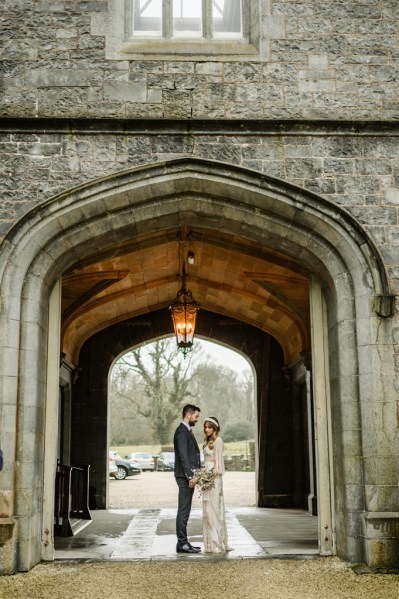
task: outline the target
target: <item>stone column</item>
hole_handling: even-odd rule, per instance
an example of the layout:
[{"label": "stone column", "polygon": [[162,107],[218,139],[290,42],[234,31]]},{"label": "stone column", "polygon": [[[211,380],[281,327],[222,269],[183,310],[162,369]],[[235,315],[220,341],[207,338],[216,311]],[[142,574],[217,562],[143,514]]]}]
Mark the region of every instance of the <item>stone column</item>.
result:
[{"label": "stone column", "polygon": [[327,329],[325,304],[320,284],[312,276],[310,284],[311,329],[312,333],[313,382],[315,436],[317,475],[319,526],[319,546],[321,555],[330,555],[334,552],[332,499],[331,490],[331,446],[330,386],[330,378],[328,360]]},{"label": "stone column", "polygon": [[317,493],[316,474],[315,453],[314,430],[314,411],[312,393],[312,387],[311,372],[307,369],[306,376],[306,396],[307,414],[308,436],[309,475],[308,510],[310,514],[317,515]]},{"label": "stone column", "polygon": [[48,345],[47,378],[45,417],[44,471],[42,536],[41,559],[50,561],[54,559],[54,537],[53,533],[54,517],[54,485],[57,463],[58,429],[59,387],[59,356],[61,312],[61,285],[59,280],[55,285],[50,297],[49,306]]},{"label": "stone column", "polygon": [[72,402],[71,391],[74,379],[78,373],[73,364],[71,364],[63,354],[61,358],[60,377],[60,403],[59,426],[59,438],[58,457],[63,464],[71,464],[71,430]]},{"label": "stone column", "polygon": [[257,429],[258,451],[257,489],[257,504],[260,508],[264,506],[264,496],[265,492],[264,487],[265,480],[266,458],[267,433],[269,388],[268,389],[269,380],[270,338],[266,338],[262,348],[261,368],[259,370],[257,378]]},{"label": "stone column", "polygon": [[295,507],[302,508],[308,507],[309,513],[313,515],[317,515],[316,503],[314,451],[314,432],[310,383],[310,352],[301,352],[301,358],[294,364],[290,368],[292,384],[294,452],[295,472]]}]

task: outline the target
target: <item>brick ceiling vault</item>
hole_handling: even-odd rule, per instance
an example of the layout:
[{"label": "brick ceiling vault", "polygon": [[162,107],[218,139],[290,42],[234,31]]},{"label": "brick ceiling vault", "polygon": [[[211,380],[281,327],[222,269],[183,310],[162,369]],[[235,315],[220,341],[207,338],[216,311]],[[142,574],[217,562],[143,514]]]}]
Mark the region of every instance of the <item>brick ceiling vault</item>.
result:
[{"label": "brick ceiling vault", "polygon": [[196,228],[186,231],[182,242],[180,229],[158,232],[133,240],[94,258],[88,263],[75,264],[74,268],[64,275],[62,283],[62,350],[71,362],[77,364],[80,348],[89,337],[113,324],[167,307],[176,295],[181,283],[179,279],[182,261],[190,250],[196,259],[193,265],[187,265],[188,277],[187,285],[194,297],[205,309],[237,319],[257,327],[275,337],[283,347],[287,364],[294,362],[302,351],[308,351],[310,342],[308,273],[299,263],[273,250],[234,236]]}]

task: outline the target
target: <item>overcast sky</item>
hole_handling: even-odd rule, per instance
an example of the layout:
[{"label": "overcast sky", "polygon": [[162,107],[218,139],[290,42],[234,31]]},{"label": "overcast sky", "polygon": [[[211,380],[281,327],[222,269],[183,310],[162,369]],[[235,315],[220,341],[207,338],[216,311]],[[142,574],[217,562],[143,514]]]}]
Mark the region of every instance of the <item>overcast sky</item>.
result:
[{"label": "overcast sky", "polygon": [[[247,375],[252,373],[252,369],[250,364],[247,359],[237,352],[217,343],[195,337],[194,341],[194,345],[202,349],[201,356],[195,356],[192,363],[192,367],[199,363],[205,362],[207,357],[209,357],[211,364],[217,366],[224,366],[233,370],[239,377],[244,379]],[[151,345],[151,343],[143,346],[142,358],[145,364],[149,360],[147,352]],[[182,359],[182,354],[176,351],[176,359]]]},{"label": "overcast sky", "polygon": [[203,352],[211,356],[213,365],[214,364],[226,366],[243,375],[247,373],[251,373],[252,371],[251,367],[247,359],[237,352],[229,349],[219,344],[195,337],[194,343],[202,346]]}]

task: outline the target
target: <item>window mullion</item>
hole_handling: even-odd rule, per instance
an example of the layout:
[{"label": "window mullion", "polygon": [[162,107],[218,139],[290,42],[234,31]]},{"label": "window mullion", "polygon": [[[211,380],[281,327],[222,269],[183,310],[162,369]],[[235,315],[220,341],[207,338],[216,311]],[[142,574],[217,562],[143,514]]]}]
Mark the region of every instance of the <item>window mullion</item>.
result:
[{"label": "window mullion", "polygon": [[206,39],[212,39],[213,35],[212,7],[212,0],[202,0],[203,27],[203,37]]},{"label": "window mullion", "polygon": [[173,0],[163,0],[162,4],[163,16],[163,37],[170,40],[173,36]]},{"label": "window mullion", "polygon": [[251,22],[251,18],[250,13],[252,9],[251,4],[247,5],[247,3],[242,0],[241,3],[241,11],[242,25],[242,29],[243,37],[249,39],[250,39],[250,35],[249,24]]}]

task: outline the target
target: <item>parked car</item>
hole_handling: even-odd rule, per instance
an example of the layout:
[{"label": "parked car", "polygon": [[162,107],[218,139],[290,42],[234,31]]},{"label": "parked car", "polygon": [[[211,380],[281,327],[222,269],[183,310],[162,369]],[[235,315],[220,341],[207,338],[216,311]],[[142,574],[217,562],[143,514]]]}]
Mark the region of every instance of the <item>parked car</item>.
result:
[{"label": "parked car", "polygon": [[[167,471],[174,470],[175,458],[175,452],[161,452],[158,457],[156,467],[156,471]],[[201,450],[200,455],[201,466],[204,466],[204,455]]]},{"label": "parked car", "polygon": [[142,471],[154,471],[155,465],[155,461],[151,454],[142,452],[134,452],[136,453],[131,453],[126,456],[126,460],[127,459],[141,468]]},{"label": "parked car", "polygon": [[115,474],[119,471],[118,470],[115,460],[109,455],[108,463],[109,475],[111,477],[115,478]]},{"label": "parked car", "polygon": [[111,452],[110,450],[109,455],[115,462],[117,467],[117,471],[113,476],[118,480],[124,480],[126,477],[136,475],[141,473],[141,468],[135,463],[130,460],[122,458],[117,452]]},{"label": "parked car", "polygon": [[161,452],[158,457],[157,461],[157,465],[156,467],[157,471],[167,471],[174,470],[175,458],[175,453],[173,452]]}]

